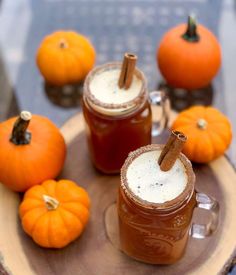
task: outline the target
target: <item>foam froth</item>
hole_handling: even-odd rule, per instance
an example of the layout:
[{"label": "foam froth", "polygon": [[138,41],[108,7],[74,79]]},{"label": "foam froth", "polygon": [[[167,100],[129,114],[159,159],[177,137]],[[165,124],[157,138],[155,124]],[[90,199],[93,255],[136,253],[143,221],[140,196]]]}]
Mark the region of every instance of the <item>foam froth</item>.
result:
[{"label": "foam froth", "polygon": [[112,70],[107,70],[99,72],[94,76],[90,83],[90,90],[92,95],[98,100],[103,103],[112,104],[120,104],[128,102],[136,98],[139,94],[142,87],[142,80],[140,79],[135,75],[134,74],[133,79],[130,88],[126,90],[122,88],[121,90],[118,85],[118,81],[120,74],[120,69],[114,69]]},{"label": "foam froth", "polygon": [[159,156],[161,152],[160,150],[156,150],[152,151],[148,151],[143,153],[134,159],[128,167],[126,176],[128,185],[131,190],[134,194],[140,198],[149,202],[158,203],[164,203],[174,199],[181,194],[184,190],[187,184],[188,179],[186,171],[184,166],[182,162],[178,159],[170,170],[166,172],[161,171],[159,166],[157,162]]}]

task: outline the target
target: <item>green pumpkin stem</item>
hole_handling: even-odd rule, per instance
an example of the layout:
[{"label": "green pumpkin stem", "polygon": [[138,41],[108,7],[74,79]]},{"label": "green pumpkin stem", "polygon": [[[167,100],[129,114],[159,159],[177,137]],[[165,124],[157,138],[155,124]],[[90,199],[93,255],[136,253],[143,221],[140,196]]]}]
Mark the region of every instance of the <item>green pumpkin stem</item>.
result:
[{"label": "green pumpkin stem", "polygon": [[191,15],[189,15],[188,18],[187,27],[186,31],[182,36],[182,38],[189,42],[198,42],[200,39],[200,37],[197,32],[197,25],[195,17]]},{"label": "green pumpkin stem", "polygon": [[52,211],[52,210],[56,210],[57,209],[59,205],[59,201],[56,199],[52,197],[47,195],[43,195],[43,199],[45,203],[47,210]]},{"label": "green pumpkin stem", "polygon": [[31,113],[27,111],[22,111],[20,114],[20,115],[16,121],[15,121],[10,139],[10,141],[16,145],[25,145],[30,143],[31,139],[31,133],[27,131],[28,126],[32,117]]}]

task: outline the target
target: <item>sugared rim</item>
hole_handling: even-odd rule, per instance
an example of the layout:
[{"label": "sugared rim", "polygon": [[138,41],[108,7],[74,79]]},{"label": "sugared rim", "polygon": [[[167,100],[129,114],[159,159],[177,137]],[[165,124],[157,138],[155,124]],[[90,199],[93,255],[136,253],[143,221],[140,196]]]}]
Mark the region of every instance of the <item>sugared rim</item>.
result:
[{"label": "sugared rim", "polygon": [[193,171],[191,163],[185,155],[181,153],[179,157],[185,168],[188,179],[187,184],[183,192],[174,199],[163,203],[159,203],[149,202],[140,198],[130,189],[128,185],[127,172],[129,166],[133,161],[135,159],[143,153],[151,151],[160,150],[164,148],[164,145],[152,144],[140,148],[130,153],[127,158],[121,169],[121,187],[124,192],[129,199],[142,208],[148,209],[159,210],[169,210],[178,206],[182,203],[187,199],[190,199],[194,191],[195,175]]},{"label": "sugared rim", "polygon": [[87,76],[84,83],[84,95],[88,101],[88,103],[90,102],[95,105],[105,109],[125,109],[137,105],[143,101],[144,97],[148,96],[147,95],[147,83],[146,79],[144,75],[139,69],[135,68],[135,72],[134,72],[137,77],[142,80],[142,85],[139,94],[133,99],[124,103],[116,104],[110,103],[106,103],[102,102],[95,97],[91,92],[90,87],[90,83],[96,73],[100,72],[114,69],[121,68],[122,64],[121,62],[110,62],[112,63],[107,63],[100,66],[95,67]]}]

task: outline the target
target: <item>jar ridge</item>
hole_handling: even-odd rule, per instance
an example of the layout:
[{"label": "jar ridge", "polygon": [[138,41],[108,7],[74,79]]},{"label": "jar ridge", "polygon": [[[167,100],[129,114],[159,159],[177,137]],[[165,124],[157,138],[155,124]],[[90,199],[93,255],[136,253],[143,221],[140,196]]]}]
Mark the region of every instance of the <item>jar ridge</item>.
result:
[{"label": "jar ridge", "polygon": [[135,259],[144,262],[154,264],[170,264],[175,262],[181,258],[186,248],[193,211],[197,203],[194,188],[195,177],[192,168],[191,164],[184,155],[180,155],[179,159],[181,160],[184,166],[188,170],[187,174],[188,178],[187,184],[183,192],[174,199],[163,203],[154,203],[143,200],[132,192],[129,187],[126,175],[129,166],[136,157],[148,151],[157,150],[161,150],[164,146],[153,144],[141,148],[129,154],[121,170],[121,184],[119,190],[117,207],[119,223],[121,248],[126,254]]}]

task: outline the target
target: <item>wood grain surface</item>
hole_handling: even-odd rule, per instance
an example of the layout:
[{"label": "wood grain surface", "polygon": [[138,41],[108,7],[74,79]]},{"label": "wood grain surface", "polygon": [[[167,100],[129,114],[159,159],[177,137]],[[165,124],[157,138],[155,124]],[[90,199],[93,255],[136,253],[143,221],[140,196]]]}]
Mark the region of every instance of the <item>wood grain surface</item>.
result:
[{"label": "wood grain surface", "polygon": [[[195,274],[203,275],[225,274],[235,256],[235,243],[236,221],[234,217],[236,209],[236,173],[228,161],[224,156],[216,160],[209,165],[193,165],[197,178],[196,187],[198,191],[204,192],[216,198],[220,203],[220,222],[217,230],[214,235],[203,240],[190,238],[185,255],[179,262],[173,265],[163,266],[147,265],[131,259],[119,250],[119,242],[115,201],[119,184],[119,176],[106,176],[96,171],[91,164],[87,149],[82,115],[78,114],[69,120],[62,128],[62,132],[65,137],[68,147],[68,153],[64,169],[59,178],[67,178],[75,181],[80,185],[87,189],[92,199],[91,217],[86,229],[80,238],[67,247],[60,250],[44,249],[39,247],[22,231],[18,215],[18,206],[21,199],[19,195],[8,190],[1,184],[0,189],[0,219],[1,223],[0,238],[0,274],[29,275],[37,274],[42,275],[66,275],[70,274],[77,275],[113,275],[122,274],[127,275],[166,274]],[[199,223],[207,221],[209,217],[206,211],[196,209],[194,216],[194,221]],[[167,136],[167,132],[153,142],[163,143]]]}]

